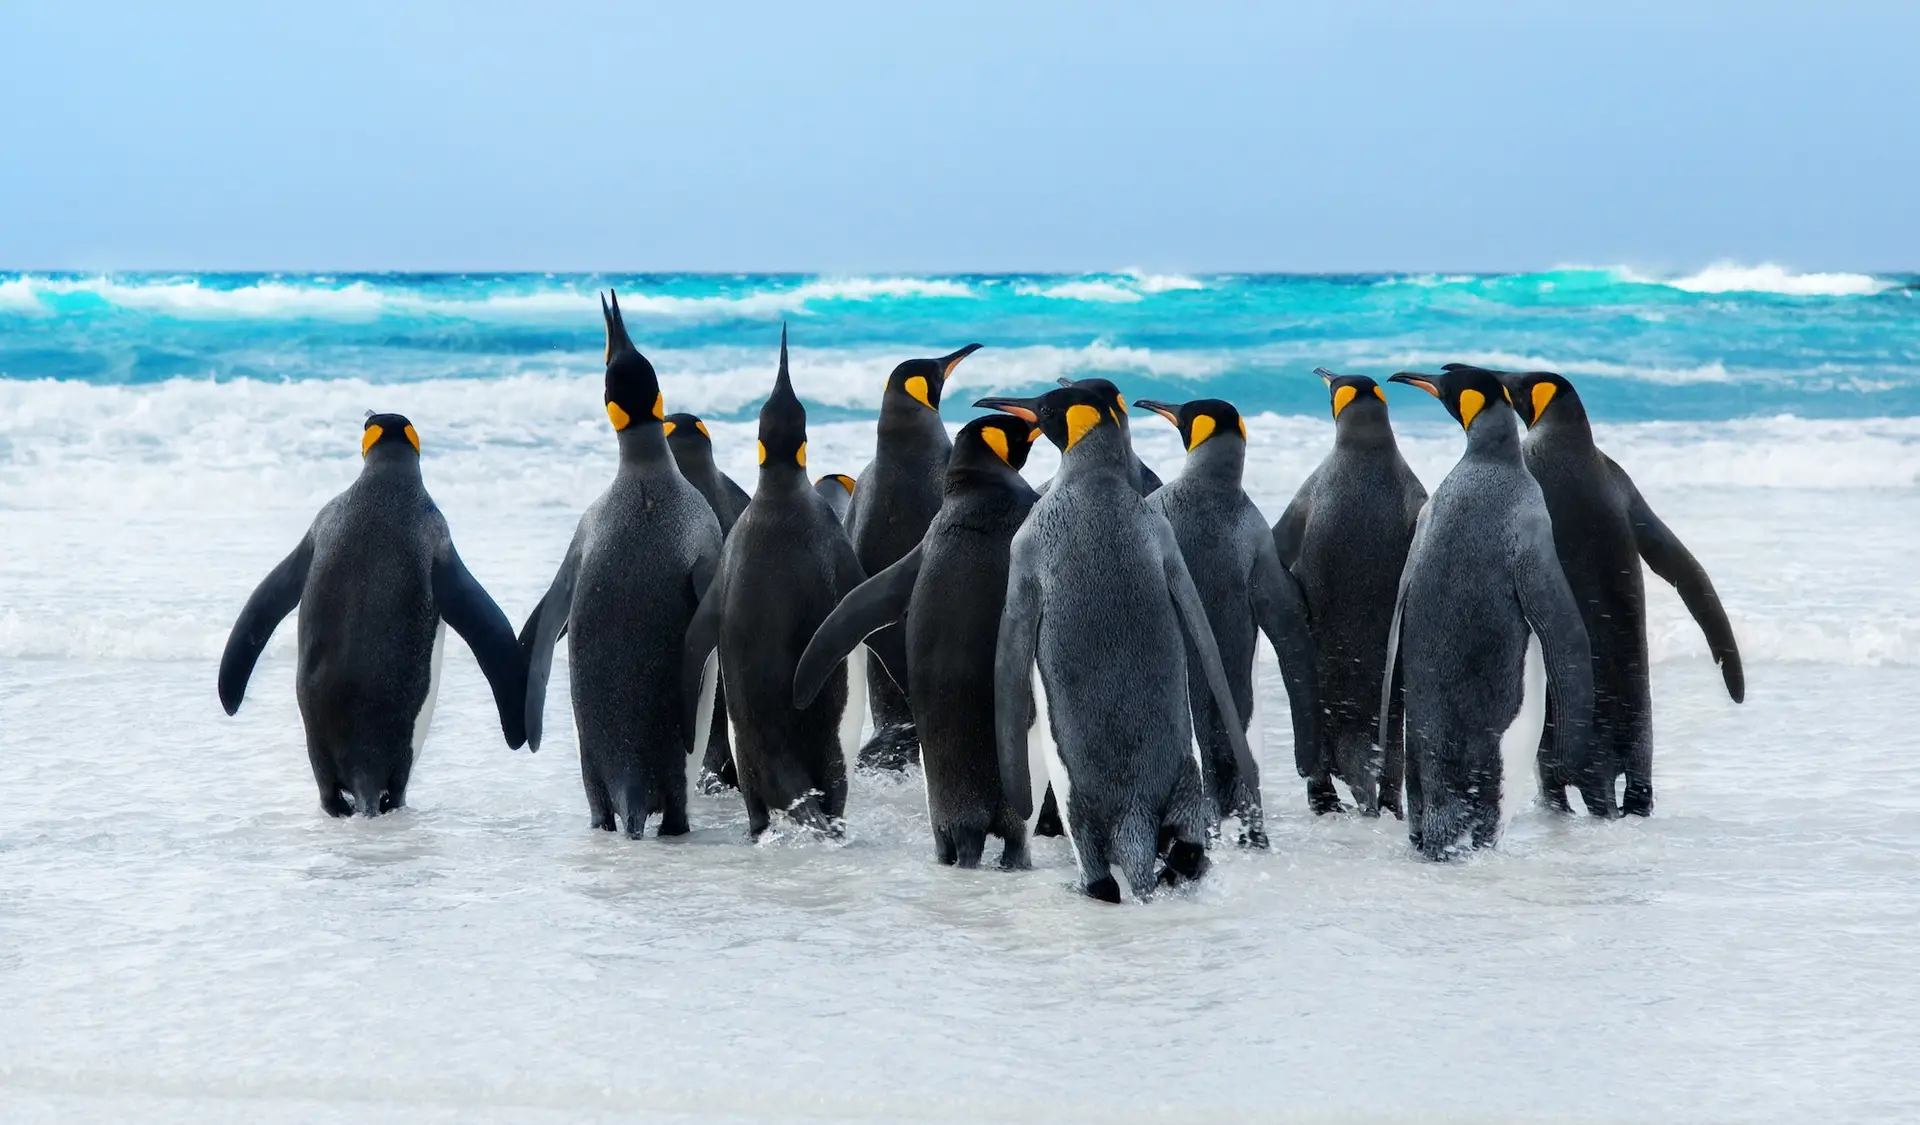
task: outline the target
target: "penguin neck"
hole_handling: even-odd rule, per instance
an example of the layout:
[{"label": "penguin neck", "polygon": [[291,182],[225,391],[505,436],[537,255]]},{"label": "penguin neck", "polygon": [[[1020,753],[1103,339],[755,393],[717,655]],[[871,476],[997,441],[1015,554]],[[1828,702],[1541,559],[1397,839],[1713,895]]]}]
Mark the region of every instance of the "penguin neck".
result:
[{"label": "penguin neck", "polygon": [[790,462],[781,464],[767,463],[760,466],[755,496],[765,493],[770,495],[793,494],[813,491],[813,484],[802,467]]},{"label": "penguin neck", "polygon": [[1018,472],[992,452],[981,450],[965,450],[956,453],[945,475],[944,491],[948,494],[984,487],[1011,488],[1015,481],[1023,481]]},{"label": "penguin neck", "polygon": [[1135,461],[1129,443],[1117,428],[1101,427],[1076,443],[1073,449],[1063,451],[1057,478],[1062,481],[1113,474],[1138,489],[1134,483]]},{"label": "penguin neck", "polygon": [[717,466],[712,455],[710,446],[688,442],[675,448],[669,439],[669,448],[683,476],[691,480],[698,479],[710,479],[717,471]]},{"label": "penguin neck", "polygon": [[879,448],[884,449],[894,442],[919,440],[937,445],[949,442],[944,425],[937,410],[931,409],[906,395],[889,392],[883,402],[877,427],[881,439]]},{"label": "penguin neck", "polygon": [[1246,444],[1235,435],[1218,434],[1203,442],[1188,454],[1182,475],[1196,480],[1230,485],[1238,489],[1243,479],[1246,451]]},{"label": "penguin neck", "polygon": [[632,424],[617,432],[620,472],[656,470],[663,462],[672,464],[672,456],[662,426],[654,421],[648,420]]},{"label": "penguin neck", "polygon": [[1591,425],[1582,403],[1571,395],[1562,395],[1555,398],[1542,413],[1530,431],[1541,439],[1562,443],[1576,443],[1589,446],[1593,444]]},{"label": "penguin neck", "polygon": [[1336,421],[1336,448],[1368,451],[1397,447],[1393,432],[1382,411],[1379,418],[1368,416],[1373,412],[1359,413],[1366,407],[1349,406]]},{"label": "penguin neck", "polygon": [[377,448],[365,458],[360,479],[383,484],[406,485],[410,484],[417,486],[423,483],[419,456],[411,450],[386,450]]},{"label": "penguin neck", "polygon": [[1486,459],[1519,462],[1521,458],[1520,438],[1517,426],[1517,416],[1503,403],[1496,407],[1488,407],[1468,430],[1467,456]]}]

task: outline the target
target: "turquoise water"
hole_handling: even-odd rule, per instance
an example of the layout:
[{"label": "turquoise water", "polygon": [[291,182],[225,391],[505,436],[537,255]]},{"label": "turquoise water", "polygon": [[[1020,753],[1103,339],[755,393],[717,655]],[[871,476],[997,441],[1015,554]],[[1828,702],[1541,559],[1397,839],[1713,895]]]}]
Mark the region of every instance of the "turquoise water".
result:
[{"label": "turquoise water", "polygon": [[780,319],[791,321],[802,390],[829,417],[868,413],[881,375],[899,359],[980,341],[989,347],[965,368],[965,385],[981,391],[1040,387],[1059,375],[1107,374],[1138,395],[1228,397],[1247,412],[1320,413],[1325,393],[1309,372],[1318,365],[1379,375],[1454,360],[1558,370],[1576,380],[1596,417],[1617,421],[1888,417],[1920,414],[1920,292],[1914,275],[1796,274],[1773,267],[1716,266],[1685,277],[1653,278],[1622,269],[1566,269],[1519,275],[1174,276],[1128,273],[1063,276],[813,277],[788,275],[574,275],[0,274],[0,379],[143,385],[174,379],[288,381],[355,378],[372,384],[594,373],[601,340],[595,290],[618,286],[635,336],[678,391],[675,405],[727,418],[750,412],[763,391]]}]

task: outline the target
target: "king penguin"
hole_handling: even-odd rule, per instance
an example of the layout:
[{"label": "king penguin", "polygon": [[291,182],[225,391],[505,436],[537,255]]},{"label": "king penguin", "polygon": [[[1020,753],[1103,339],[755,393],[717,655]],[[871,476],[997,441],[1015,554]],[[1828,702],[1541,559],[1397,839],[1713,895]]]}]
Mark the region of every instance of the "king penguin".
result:
[{"label": "king penguin", "polygon": [[[1006,804],[1024,819],[1036,804],[1028,754],[1032,671],[1037,661],[1052,730],[1051,780],[1088,896],[1119,902],[1118,866],[1137,899],[1149,898],[1158,882],[1198,878],[1205,870],[1210,807],[1193,738],[1185,663],[1189,640],[1202,663],[1236,757],[1237,777],[1258,777],[1202,600],[1168,521],[1141,498],[1132,479],[1122,415],[1108,397],[1086,387],[1066,387],[1032,399],[988,399],[977,403],[1036,423],[1063,454],[1053,488],[1037,502],[1013,540],[995,663],[996,740]],[[1156,879],[1156,859],[1162,855],[1167,865]]]},{"label": "king penguin", "polygon": [[1526,466],[1541,487],[1552,520],[1556,550],[1586,625],[1592,649],[1594,692],[1592,736],[1610,771],[1608,785],[1626,775],[1622,810],[1629,815],[1650,815],[1653,803],[1652,772],[1653,739],[1642,558],[1658,577],[1673,585],[1707,639],[1729,695],[1736,703],[1744,701],[1744,669],[1727,615],[1704,568],[1653,511],[1624,469],[1596,447],[1584,405],[1571,383],[1557,373],[1499,373],[1528,432],[1522,448]]},{"label": "king penguin", "polygon": [[[708,501],[720,523],[723,537],[729,532],[750,499],[745,490],[718,468],[714,458],[711,434],[703,420],[691,413],[669,414],[661,425],[680,472]],[[716,702],[698,783],[702,791],[711,794],[737,786],[731,751],[723,688]]]},{"label": "king penguin", "polygon": [[[894,563],[920,542],[942,502],[942,483],[953,448],[939,413],[942,388],[960,362],[981,346],[973,343],[938,359],[913,359],[899,364],[889,376],[881,399],[875,457],[858,476],[846,522],[864,572],[873,575]],[[861,766],[898,770],[917,758],[918,746],[906,693],[880,667],[869,664],[867,674],[875,735],[860,751]]]},{"label": "king penguin", "polygon": [[660,836],[687,833],[686,741],[682,734],[681,657],[688,624],[720,560],[721,523],[705,495],[682,475],[668,446],[663,396],[653,366],[631,343],[615,296],[602,304],[606,333],[604,405],[619,447],[616,473],[607,490],[587,507],[550,587],[523,628],[528,674],[526,708],[529,743],[537,750],[554,647],[563,629],[568,635],[570,685],[586,798],[593,828],[614,831],[617,819],[629,838],[641,838],[649,815],[660,814]]},{"label": "king penguin", "polygon": [[752,499],[725,542],[720,567],[688,631],[683,661],[683,704],[690,712],[715,651],[733,728],[735,765],[752,835],[757,839],[769,825],[771,811],[781,811],[808,828],[835,835],[841,833],[851,747],[857,741],[864,708],[860,693],[864,660],[858,650],[829,675],[811,707],[794,706],[794,672],[807,645],[837,604],[866,578],[844,528],[806,474],[806,413],[792,386],[784,325],[776,383],[759,416],[759,475]]},{"label": "king penguin", "polygon": [[807,706],[832,669],[873,634],[889,625],[902,624],[905,645],[878,650],[894,679],[906,683],[920,745],[928,811],[938,862],[970,868],[978,866],[989,833],[1004,840],[1000,866],[1014,870],[1029,866],[1027,823],[1006,804],[994,734],[994,670],[1012,540],[1038,496],[1020,474],[1038,429],[1020,418],[998,414],[970,421],[957,435],[945,478],[943,503],[920,544],[852,592],[824,622],[802,657],[795,679],[795,706]]},{"label": "king penguin", "polygon": [[815,490],[826,500],[838,519],[844,523],[851,509],[851,500],[857,484],[856,479],[845,474],[827,474],[815,480]]},{"label": "king penguin", "polygon": [[322,808],[331,816],[375,816],[404,806],[410,773],[426,737],[439,684],[445,624],[466,640],[491,686],[506,742],[513,749],[525,743],[525,673],[511,627],[501,610],[467,570],[452,542],[447,523],[423,486],[418,432],[399,414],[369,414],[362,427],[363,469],[350,487],[324,505],[301,542],[258,585],[235,622],[219,666],[218,695],[229,716],[239,709],[252,669],[278,623],[299,605],[296,692]]},{"label": "king penguin", "polygon": [[1387,727],[1395,674],[1403,676],[1408,831],[1414,847],[1430,859],[1449,859],[1465,845],[1490,848],[1499,838],[1502,788],[1522,781],[1503,776],[1503,745],[1523,714],[1530,632],[1543,652],[1550,706],[1570,719],[1557,725],[1552,750],[1539,756],[1540,789],[1550,798],[1571,779],[1579,784],[1590,811],[1612,816],[1612,791],[1601,783],[1589,733],[1592,687],[1588,638],[1553,546],[1552,527],[1541,491],[1523,464],[1515,416],[1496,377],[1476,370],[1435,375],[1401,372],[1390,380],[1419,387],[1438,398],[1467,433],[1467,448],[1420,514],[1391,621],[1380,711],[1382,728]]},{"label": "king penguin", "polygon": [[1329,390],[1335,436],[1332,450],[1302,484],[1272,531],[1282,561],[1300,581],[1306,599],[1317,658],[1323,717],[1319,746],[1296,744],[1296,767],[1306,782],[1310,808],[1319,815],[1342,809],[1333,778],[1344,780],[1363,814],[1376,815],[1381,808],[1400,816],[1404,765],[1400,686],[1394,685],[1389,721],[1382,738],[1379,707],[1387,641],[1397,590],[1418,515],[1428,494],[1397,448],[1383,389],[1372,378],[1315,370]]},{"label": "king penguin", "polygon": [[[1167,517],[1201,597],[1242,721],[1252,728],[1252,743],[1259,744],[1254,669],[1257,633],[1264,630],[1274,649],[1287,691],[1295,746],[1315,747],[1319,743],[1320,701],[1307,606],[1297,579],[1281,564],[1268,523],[1242,487],[1246,453],[1246,425],[1236,407],[1221,399],[1201,399],[1178,405],[1141,399],[1136,405],[1160,415],[1176,427],[1188,452],[1181,475],[1146,498],[1146,507]],[[1258,777],[1238,776],[1235,757],[1195,650],[1188,645],[1188,694],[1202,753],[1203,775],[1216,819],[1234,816],[1241,821],[1243,845],[1267,847]]]}]

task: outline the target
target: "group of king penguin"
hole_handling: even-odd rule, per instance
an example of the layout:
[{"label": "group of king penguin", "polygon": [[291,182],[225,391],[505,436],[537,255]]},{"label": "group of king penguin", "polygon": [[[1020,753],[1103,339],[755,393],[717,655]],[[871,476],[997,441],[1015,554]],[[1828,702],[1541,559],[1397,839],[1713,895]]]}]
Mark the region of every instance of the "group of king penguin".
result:
[{"label": "group of king penguin", "polygon": [[[1086,895],[1111,902],[1200,878],[1228,820],[1243,847],[1267,847],[1254,746],[1256,636],[1268,637],[1288,696],[1296,764],[1314,814],[1356,811],[1404,817],[1418,853],[1439,860],[1497,840],[1507,747],[1526,724],[1529,646],[1546,672],[1535,757],[1541,801],[1567,811],[1569,786],[1596,817],[1652,812],[1652,731],[1641,560],[1674,586],[1704,632],[1732,699],[1744,699],[1743,670],[1729,623],[1706,572],[1596,445],[1579,395],[1563,376],[1460,365],[1390,377],[1436,397],[1466,433],[1466,453],[1430,497],[1397,449],[1383,388],[1369,377],[1318,371],[1330,393],[1334,446],[1271,528],[1243,489],[1247,425],[1229,401],[1135,402],[1177,428],[1187,455],[1181,476],[1165,484],[1133,452],[1127,400],[1107,379],[1072,380],[1033,398],[993,397],[951,439],[939,413],[943,388],[975,346],[895,367],[881,397],[875,458],[858,477],[808,475],[806,411],[792,386],[784,326],[774,387],[758,414],[758,480],[751,494],[718,469],[704,422],[667,411],[654,368],[629,338],[615,294],[601,302],[606,333],[604,404],[619,453],[612,483],[584,512],[549,587],[518,633],[465,567],[420,476],[420,435],[404,416],[370,413],[362,430],[363,471],[251,594],[219,665],[219,698],[232,715],[273,628],[299,605],[296,693],[323,810],[336,817],[400,809],[434,706],[447,624],[469,645],[490,684],[508,746],[539,748],[554,647],[565,636],[583,783],[592,826],[638,838],[655,815],[662,837],[687,833],[688,758],[705,792],[738,789],[757,839],[777,814],[823,835],[841,835],[850,769],[921,767],[936,858],[972,868],[997,836],[1002,868],[1028,868],[1031,835],[1066,836]],[[1061,451],[1058,473],[1036,489],[1021,472],[1041,436]]]}]

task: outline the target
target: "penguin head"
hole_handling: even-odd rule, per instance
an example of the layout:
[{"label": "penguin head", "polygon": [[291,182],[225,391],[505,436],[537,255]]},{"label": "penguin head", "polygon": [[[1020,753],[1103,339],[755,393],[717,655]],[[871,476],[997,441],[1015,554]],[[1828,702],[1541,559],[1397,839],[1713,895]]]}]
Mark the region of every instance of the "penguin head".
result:
[{"label": "penguin head", "polygon": [[1401,372],[1391,376],[1389,381],[1416,386],[1437,398],[1470,435],[1476,421],[1491,415],[1511,415],[1511,409],[1504,386],[1496,373],[1486,369],[1456,365],[1450,365],[1439,374]]},{"label": "penguin head", "polygon": [[970,464],[1003,465],[1015,471],[1022,469],[1027,461],[1032,443],[1043,432],[1039,426],[1009,411],[974,419],[966,424],[955,438],[952,464],[958,466]]},{"label": "penguin head", "polygon": [[634,346],[624,325],[616,294],[610,290],[613,299],[601,298],[606,331],[605,406],[610,420],[617,433],[637,423],[661,421],[665,416],[664,402],[653,366]]},{"label": "penguin head", "polygon": [[409,458],[417,461],[420,451],[420,441],[416,430],[406,417],[400,414],[368,412],[364,422],[362,440],[363,459],[370,461],[395,457]]},{"label": "penguin head", "polygon": [[824,489],[831,487],[843,489],[846,495],[850,498],[854,492],[857,482],[855,478],[846,474],[828,474],[815,479],[816,488]]},{"label": "penguin head", "polygon": [[806,412],[791,385],[786,327],[783,323],[777,376],[774,387],[759,414],[758,460],[763,472],[780,469],[804,470],[806,463]]},{"label": "penguin head", "polygon": [[699,416],[683,412],[666,415],[662,423],[662,429],[670,444],[675,450],[702,448],[711,449],[711,434]]},{"label": "penguin head", "polygon": [[911,408],[938,411],[944,384],[961,361],[983,346],[974,342],[944,357],[908,360],[898,365],[889,376],[883,398],[883,406],[897,404]]},{"label": "penguin head", "polygon": [[[1584,421],[1584,410],[1571,383],[1559,374],[1550,372],[1520,372],[1495,372],[1505,389],[1510,403],[1523,422],[1531,429],[1542,421],[1551,406],[1556,416],[1577,414]],[[1461,365],[1447,365],[1447,370]]]},{"label": "penguin head", "polygon": [[1131,432],[1127,417],[1128,404],[1117,385],[1104,377],[1092,377],[1075,380],[1058,377],[1057,382],[1061,388],[1081,388],[1092,392],[1102,398],[1107,405],[1117,410],[1119,427],[1124,431]]},{"label": "penguin head", "polygon": [[1234,405],[1222,399],[1200,399],[1177,405],[1150,400],[1139,400],[1135,405],[1152,411],[1177,426],[1184,446],[1190,453],[1217,436],[1235,435],[1244,443],[1246,436],[1245,422]]},{"label": "penguin head", "polygon": [[1110,430],[1124,441],[1124,401],[1115,389],[1110,395],[1088,386],[1091,380],[1073,383],[1033,398],[988,398],[977,401],[974,406],[1001,411],[1035,424],[1064,454],[1102,431]]},{"label": "penguin head", "polygon": [[1329,390],[1333,418],[1337,424],[1346,410],[1359,404],[1364,408],[1356,418],[1371,416],[1376,407],[1383,418],[1386,407],[1386,397],[1383,389],[1371,378],[1361,375],[1342,375],[1317,367],[1313,373],[1321,378]]}]

